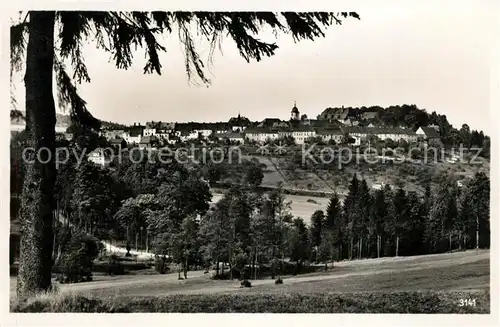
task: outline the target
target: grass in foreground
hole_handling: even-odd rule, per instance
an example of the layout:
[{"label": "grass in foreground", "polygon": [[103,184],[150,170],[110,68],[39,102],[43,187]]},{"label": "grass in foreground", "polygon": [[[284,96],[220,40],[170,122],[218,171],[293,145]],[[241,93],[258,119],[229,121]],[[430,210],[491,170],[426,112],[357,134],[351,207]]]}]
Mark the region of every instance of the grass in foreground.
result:
[{"label": "grass in foreground", "polygon": [[[370,293],[327,293],[305,294],[292,293],[288,294],[243,294],[176,295],[160,297],[129,297],[125,296],[105,298],[87,297],[75,294],[62,293],[40,296],[23,303],[11,303],[11,312],[87,312],[116,313],[120,312],[165,313],[301,313],[481,313],[485,314],[490,312],[490,291],[475,291],[473,292],[403,292],[391,293],[380,292]],[[476,298],[476,306],[458,306],[461,298]]]}]

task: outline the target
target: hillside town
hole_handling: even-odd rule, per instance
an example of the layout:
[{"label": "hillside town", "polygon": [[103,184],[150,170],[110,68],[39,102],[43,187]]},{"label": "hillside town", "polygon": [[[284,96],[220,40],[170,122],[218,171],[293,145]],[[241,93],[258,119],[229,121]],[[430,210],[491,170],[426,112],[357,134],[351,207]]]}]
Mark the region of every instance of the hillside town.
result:
[{"label": "hillside town", "polygon": [[246,118],[239,116],[231,118],[228,122],[206,123],[182,123],[154,121],[145,124],[135,123],[127,129],[110,129],[101,131],[101,135],[105,137],[112,144],[122,144],[133,145],[143,148],[153,148],[159,145],[166,145],[198,139],[210,144],[218,140],[226,140],[233,144],[256,143],[263,143],[291,137],[299,145],[315,139],[327,143],[340,144],[348,137],[352,146],[359,146],[362,140],[377,136],[380,140],[404,141],[411,143],[422,141],[426,143],[439,140],[439,129],[437,125],[421,126],[416,130],[403,126],[382,126],[375,123],[378,112],[368,112],[358,117],[350,116],[348,111],[342,108],[337,110],[327,109],[315,119],[309,119],[306,114],[301,116],[298,108],[295,103],[291,111],[289,120],[283,120],[276,118],[266,118],[259,122],[251,122]]}]

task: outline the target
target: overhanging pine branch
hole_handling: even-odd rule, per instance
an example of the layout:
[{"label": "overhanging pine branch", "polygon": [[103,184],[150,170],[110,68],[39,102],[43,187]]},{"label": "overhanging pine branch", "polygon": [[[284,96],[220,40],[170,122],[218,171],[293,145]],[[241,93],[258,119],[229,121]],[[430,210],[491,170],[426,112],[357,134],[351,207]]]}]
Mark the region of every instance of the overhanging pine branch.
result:
[{"label": "overhanging pine branch", "polygon": [[76,86],[72,83],[71,79],[66,71],[65,67],[58,57],[55,57],[54,65],[58,94],[59,105],[65,108],[69,108],[72,121],[81,125],[87,128],[96,129],[100,129],[100,121],[92,116],[92,114],[87,110],[86,103],[78,94]]}]

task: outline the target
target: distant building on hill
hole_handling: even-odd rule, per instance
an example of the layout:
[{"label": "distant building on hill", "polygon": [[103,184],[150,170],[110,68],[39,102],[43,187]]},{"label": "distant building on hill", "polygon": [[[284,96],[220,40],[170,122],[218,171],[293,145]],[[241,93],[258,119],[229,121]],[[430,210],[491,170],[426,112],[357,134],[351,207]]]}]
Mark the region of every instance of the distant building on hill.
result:
[{"label": "distant building on hill", "polygon": [[300,112],[297,107],[296,104],[296,102],[294,102],[294,105],[291,111],[291,118],[289,118],[293,121],[298,121],[300,118]]},{"label": "distant building on hill", "polygon": [[105,149],[98,148],[91,152],[88,156],[88,161],[89,161],[103,168],[107,167],[109,165],[110,161],[109,157],[110,153],[105,153],[107,152],[103,150]]}]

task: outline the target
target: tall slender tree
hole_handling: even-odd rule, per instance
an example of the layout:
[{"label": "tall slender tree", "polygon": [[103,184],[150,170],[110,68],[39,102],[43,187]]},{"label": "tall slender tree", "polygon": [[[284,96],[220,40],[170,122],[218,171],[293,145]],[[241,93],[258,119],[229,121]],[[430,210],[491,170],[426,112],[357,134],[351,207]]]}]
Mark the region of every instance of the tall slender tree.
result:
[{"label": "tall slender tree", "polygon": [[458,207],[458,212],[457,219],[455,225],[459,235],[458,234],[459,249],[469,249],[472,245],[472,241],[476,240],[476,220],[474,207],[472,201],[473,200],[470,188],[466,185],[467,186],[460,196]]},{"label": "tall slender tree", "polygon": [[407,221],[409,212],[406,194],[407,193],[401,188],[396,191],[394,195],[393,202],[394,210],[392,218],[391,216],[394,226],[394,230],[395,248],[396,246],[395,255],[397,256],[399,255],[400,241],[404,238],[407,227]]},{"label": "tall slender tree", "polygon": [[359,185],[359,192],[357,202],[359,213],[358,219],[355,223],[355,233],[358,237],[358,256],[360,260],[363,255],[363,244],[368,245],[370,240],[368,239],[369,235],[369,224],[371,212],[372,197],[366,181],[365,179],[362,179]]},{"label": "tall slender tree", "polygon": [[376,256],[380,258],[381,254],[382,240],[385,239],[384,222],[387,217],[388,212],[384,189],[375,191],[375,192],[371,217],[371,224],[375,232],[376,238]]},{"label": "tall slender tree", "polygon": [[309,258],[310,244],[310,240],[308,235],[307,228],[304,222],[301,218],[295,218],[293,221],[289,239],[289,254],[291,261],[296,261],[296,274],[300,273],[303,262]]},{"label": "tall slender tree", "polygon": [[404,247],[404,255],[410,255],[419,254],[423,253],[424,247],[423,239],[424,235],[425,223],[425,216],[423,215],[422,204],[422,199],[418,196],[416,192],[408,192],[407,195],[408,215],[407,223],[407,240]]},{"label": "tall slender tree", "polygon": [[354,251],[354,241],[357,237],[356,233],[356,229],[359,219],[360,215],[359,196],[359,181],[356,174],[354,174],[349,187],[348,193],[344,201],[343,209],[345,217],[346,229],[346,233],[348,237],[349,241],[348,249],[348,256],[351,261]]},{"label": "tall slender tree", "polygon": [[342,206],[339,198],[337,193],[334,193],[330,200],[326,211],[324,227],[324,237],[328,236],[331,246],[327,252],[328,254],[329,252],[333,262],[333,247],[337,246],[338,250],[339,260],[343,258],[343,250],[344,236],[345,224],[343,218]]},{"label": "tall slender tree", "polygon": [[311,225],[310,229],[311,239],[311,245],[313,246],[316,258],[315,259],[316,263],[318,260],[318,250],[320,246],[322,241],[322,237],[324,233],[323,229],[324,227],[324,214],[322,210],[316,210],[311,217]]},{"label": "tall slender tree", "polygon": [[448,250],[451,252],[453,249],[453,235],[457,232],[456,223],[458,214],[457,203],[458,192],[457,188],[456,183],[452,183],[448,189],[448,196],[446,206],[446,214],[444,218],[445,219],[444,226],[445,231],[448,235]]},{"label": "tall slender tree", "polygon": [[469,185],[472,199],[472,210],[476,219],[476,248],[489,248],[490,244],[490,182],[489,177],[484,173],[480,172],[475,174],[474,178]]}]

